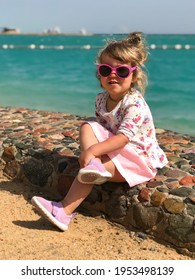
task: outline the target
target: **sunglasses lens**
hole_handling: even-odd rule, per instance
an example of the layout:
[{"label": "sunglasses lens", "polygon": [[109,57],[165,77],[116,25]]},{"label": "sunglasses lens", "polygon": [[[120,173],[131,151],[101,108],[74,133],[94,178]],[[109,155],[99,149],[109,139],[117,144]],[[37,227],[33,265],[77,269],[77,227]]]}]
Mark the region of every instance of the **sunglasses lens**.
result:
[{"label": "sunglasses lens", "polygon": [[111,69],[110,67],[105,65],[101,65],[99,68],[99,72],[101,76],[106,77],[110,75],[112,70]]},{"label": "sunglasses lens", "polygon": [[100,65],[98,69],[99,73],[102,77],[106,77],[110,75],[114,69],[115,72],[116,70],[116,74],[121,78],[125,78],[129,76],[131,72],[129,68],[125,66],[119,66],[115,68],[113,68],[108,65],[103,64],[101,65]]},{"label": "sunglasses lens", "polygon": [[117,75],[122,78],[125,78],[129,76],[130,72],[129,68],[128,68],[124,66],[120,66],[122,67],[118,67],[117,70]]}]

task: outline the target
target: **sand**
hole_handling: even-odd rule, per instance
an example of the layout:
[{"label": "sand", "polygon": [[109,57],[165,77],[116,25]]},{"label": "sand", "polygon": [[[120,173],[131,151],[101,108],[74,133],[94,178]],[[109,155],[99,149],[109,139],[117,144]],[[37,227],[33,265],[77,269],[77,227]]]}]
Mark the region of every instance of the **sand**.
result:
[{"label": "sand", "polygon": [[186,260],[191,259],[187,256],[180,254],[168,244],[155,240],[148,236],[127,230],[123,227],[119,225],[111,223],[102,217],[92,217],[79,213],[76,216],[66,232],[62,232],[39,215],[29,201],[33,195],[41,194],[40,189],[21,183],[11,182],[1,174],[0,179],[0,187],[1,199],[0,210],[1,216],[0,239],[0,260]]}]

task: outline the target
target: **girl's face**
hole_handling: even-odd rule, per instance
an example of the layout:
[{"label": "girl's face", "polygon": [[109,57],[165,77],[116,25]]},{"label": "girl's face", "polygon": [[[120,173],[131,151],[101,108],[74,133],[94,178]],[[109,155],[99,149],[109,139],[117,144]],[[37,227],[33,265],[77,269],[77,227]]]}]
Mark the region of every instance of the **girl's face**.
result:
[{"label": "girl's face", "polygon": [[[132,82],[134,82],[133,75],[133,71],[128,77],[124,78],[119,78],[115,71],[112,71],[109,76],[104,77],[100,76],[100,79],[102,87],[107,91],[112,99],[118,101],[122,99],[126,93],[130,90]],[[120,61],[113,58],[106,54],[104,55],[103,55],[101,63],[104,64],[106,64],[114,68],[114,67],[121,66],[130,66],[132,65],[125,64]]]}]

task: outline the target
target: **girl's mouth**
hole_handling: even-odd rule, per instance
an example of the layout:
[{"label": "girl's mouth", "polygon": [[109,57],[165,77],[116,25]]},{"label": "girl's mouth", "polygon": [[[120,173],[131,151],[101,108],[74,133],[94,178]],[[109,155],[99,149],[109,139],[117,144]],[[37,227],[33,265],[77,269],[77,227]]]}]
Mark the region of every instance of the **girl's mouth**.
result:
[{"label": "girl's mouth", "polygon": [[114,80],[113,81],[109,81],[108,84],[112,85],[113,84],[118,84],[118,82]]}]

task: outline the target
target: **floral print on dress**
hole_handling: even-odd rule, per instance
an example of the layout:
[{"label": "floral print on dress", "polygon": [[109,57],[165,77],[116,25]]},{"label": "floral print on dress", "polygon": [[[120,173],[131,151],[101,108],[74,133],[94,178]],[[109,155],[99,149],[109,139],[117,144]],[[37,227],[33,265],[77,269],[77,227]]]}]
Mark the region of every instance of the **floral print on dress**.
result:
[{"label": "floral print on dress", "polygon": [[124,97],[111,112],[108,112],[106,108],[106,104],[109,94],[106,92],[99,93],[96,97],[95,109],[97,121],[104,127],[110,131],[114,134],[122,133],[126,135],[129,139],[128,145],[134,148],[137,153],[141,156],[142,155],[147,158],[147,163],[149,160],[150,167],[155,168],[161,168],[167,164],[167,159],[165,154],[161,148],[160,148],[156,138],[156,134],[152,116],[151,112],[145,100],[139,91],[135,90],[136,91],[126,94]]}]

